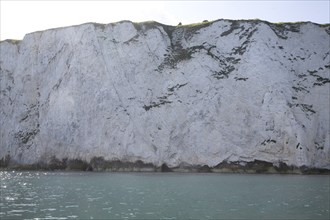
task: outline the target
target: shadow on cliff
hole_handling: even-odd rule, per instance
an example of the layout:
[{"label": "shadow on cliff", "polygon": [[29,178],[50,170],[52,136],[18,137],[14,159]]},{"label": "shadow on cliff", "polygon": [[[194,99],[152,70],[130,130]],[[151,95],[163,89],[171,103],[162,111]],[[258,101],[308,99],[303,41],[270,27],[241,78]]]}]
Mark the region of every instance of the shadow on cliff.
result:
[{"label": "shadow on cliff", "polygon": [[104,157],[93,157],[89,162],[79,159],[71,159],[65,158],[60,160],[54,156],[50,158],[48,162],[43,161],[32,164],[20,164],[11,159],[9,155],[8,155],[0,159],[0,170],[16,170],[37,171],[41,170],[48,171],[88,171],[105,172],[103,171],[112,172],[173,172],[182,173],[186,172],[197,173],[239,173],[262,174],[330,174],[330,169],[309,168],[305,166],[298,167],[292,166],[282,163],[274,164],[266,161],[256,160],[249,162],[241,162],[243,161],[232,162],[224,161],[213,167],[209,167],[208,165],[191,165],[186,163],[182,163],[178,166],[174,167],[170,167],[165,163],[160,166],[156,166],[151,163],[145,163],[140,160],[134,162],[115,160],[105,160]]}]

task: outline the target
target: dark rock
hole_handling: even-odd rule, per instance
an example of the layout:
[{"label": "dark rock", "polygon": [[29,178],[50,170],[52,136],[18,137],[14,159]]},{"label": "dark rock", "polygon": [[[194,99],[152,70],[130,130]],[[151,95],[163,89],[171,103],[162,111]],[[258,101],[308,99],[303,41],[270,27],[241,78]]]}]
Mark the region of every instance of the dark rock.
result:
[{"label": "dark rock", "polygon": [[97,171],[101,170],[105,170],[106,166],[106,163],[103,157],[93,157],[90,162],[89,165],[92,169]]},{"label": "dark rock", "polygon": [[11,158],[9,154],[4,157],[0,159],[0,168],[4,168],[8,167],[9,163]]},{"label": "dark rock", "polygon": [[211,168],[207,165],[205,165],[201,166],[198,170],[198,172],[203,172],[204,173],[211,172]]},{"label": "dark rock", "polygon": [[57,159],[54,155],[50,160],[48,165],[44,165],[44,166],[46,169],[55,170],[63,170],[65,169],[67,165],[66,164],[67,160],[65,159],[61,160]]},{"label": "dark rock", "polygon": [[68,170],[85,171],[86,171],[88,167],[88,163],[87,162],[80,159],[72,159],[68,160],[66,169]]},{"label": "dark rock", "polygon": [[165,163],[161,165],[161,172],[172,172],[172,171]]}]

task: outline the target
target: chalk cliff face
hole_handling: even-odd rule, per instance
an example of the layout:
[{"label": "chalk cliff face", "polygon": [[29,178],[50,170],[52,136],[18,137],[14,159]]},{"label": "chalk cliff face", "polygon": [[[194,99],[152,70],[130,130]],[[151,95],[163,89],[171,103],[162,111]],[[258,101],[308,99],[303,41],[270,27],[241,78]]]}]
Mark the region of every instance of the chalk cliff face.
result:
[{"label": "chalk cliff face", "polygon": [[182,164],[214,166],[224,161],[234,161],[247,162],[255,160],[314,168],[330,168],[329,90],[330,86],[330,26],[310,23],[273,24],[262,21],[241,21],[220,20],[193,25],[171,27],[154,22],[136,23],[125,21],[105,25],[90,23],[77,26],[54,29],[27,34],[22,41],[5,40],[0,43],[1,56],[0,131],[0,158],[10,157],[11,161],[20,164],[29,164],[49,160],[54,156],[59,159],[68,158],[88,161],[94,157],[103,157],[107,160],[135,161],[139,160],[159,166],[164,163],[171,167]]}]

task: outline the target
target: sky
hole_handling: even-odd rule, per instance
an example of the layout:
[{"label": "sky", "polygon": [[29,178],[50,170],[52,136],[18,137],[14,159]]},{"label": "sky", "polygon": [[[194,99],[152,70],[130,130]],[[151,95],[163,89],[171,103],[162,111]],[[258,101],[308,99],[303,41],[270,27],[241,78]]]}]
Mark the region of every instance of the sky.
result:
[{"label": "sky", "polygon": [[110,23],[125,20],[130,20],[134,22],[138,22],[154,20],[167,25],[176,25],[180,22],[184,24],[196,23],[206,20],[210,21],[220,19],[254,19],[256,18],[272,22],[284,22],[309,21],[322,24],[326,23],[330,23],[330,0],[257,0],[253,1],[245,0],[241,1],[237,0],[227,1],[218,0],[208,1],[191,1],[187,0],[183,1],[110,1],[24,1],[0,0],[0,40],[11,39],[23,39],[25,34],[37,31],[53,28],[80,24],[89,22],[106,23]]}]

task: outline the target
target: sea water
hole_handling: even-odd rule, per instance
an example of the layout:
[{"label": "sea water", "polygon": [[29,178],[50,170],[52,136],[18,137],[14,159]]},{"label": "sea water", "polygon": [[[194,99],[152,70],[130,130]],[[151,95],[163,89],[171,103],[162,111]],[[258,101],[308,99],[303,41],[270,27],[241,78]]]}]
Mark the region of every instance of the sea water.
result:
[{"label": "sea water", "polygon": [[263,175],[239,174],[151,173],[63,172],[28,172],[0,171],[1,183],[0,219],[330,219],[329,202],[330,175]]}]

